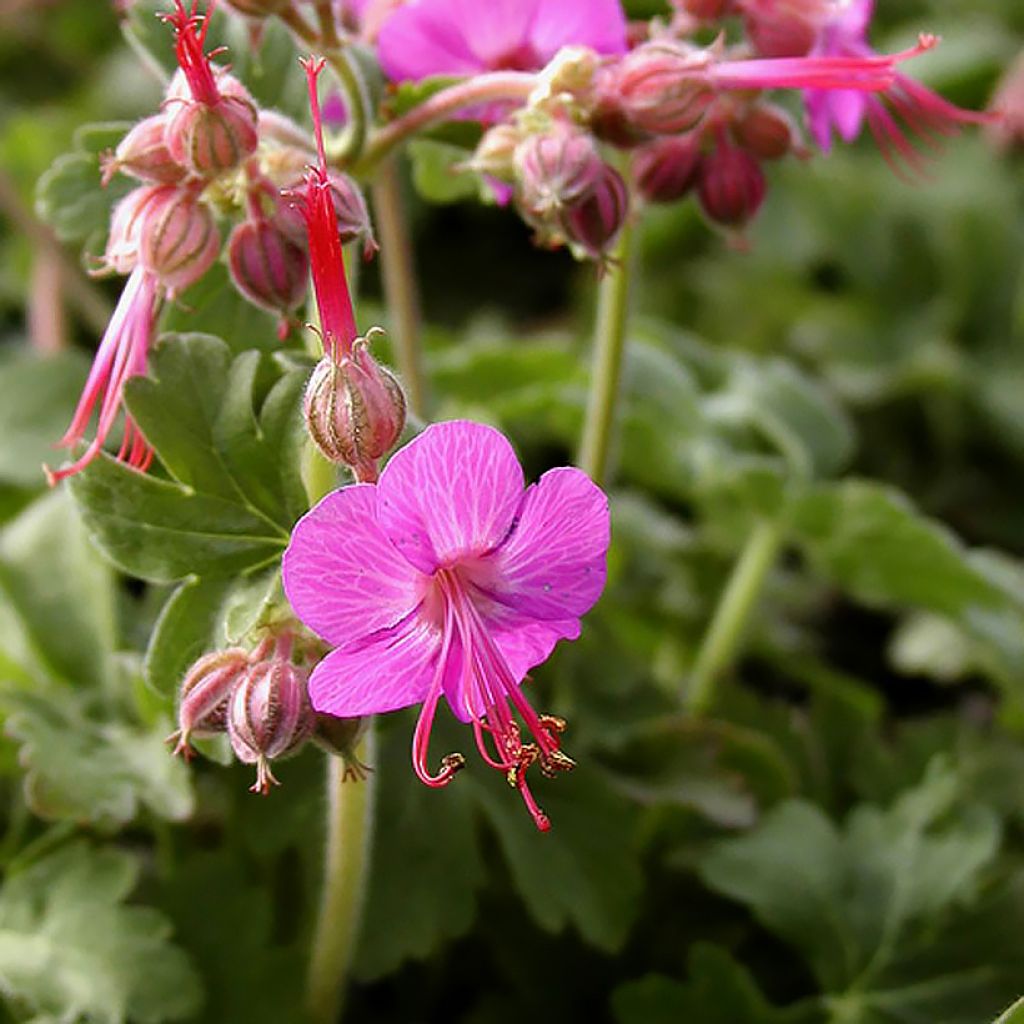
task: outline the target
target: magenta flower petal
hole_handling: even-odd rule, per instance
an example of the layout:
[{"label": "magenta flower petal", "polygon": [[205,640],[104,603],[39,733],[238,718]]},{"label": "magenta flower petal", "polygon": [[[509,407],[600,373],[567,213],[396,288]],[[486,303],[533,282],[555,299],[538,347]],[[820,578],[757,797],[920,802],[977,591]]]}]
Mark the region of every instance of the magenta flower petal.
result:
[{"label": "magenta flower petal", "polygon": [[563,46],[569,44],[588,46],[599,53],[610,54],[624,53],[627,48],[627,22],[619,0],[544,0],[539,4],[530,30],[529,37],[535,51],[547,61]]},{"label": "magenta flower petal", "polygon": [[381,28],[377,41],[379,58],[385,74],[394,81],[413,80],[441,74],[465,75],[484,69],[484,64],[472,51],[449,9],[448,0],[421,0],[401,7],[390,16]]},{"label": "magenta flower petal", "polygon": [[494,556],[501,589],[492,596],[519,611],[536,619],[553,620],[582,615],[591,608],[602,592],[605,581],[605,560],[610,538],[608,502],[603,492],[579,469],[561,468],[548,471],[524,495],[517,514],[517,527]]},{"label": "magenta flower petal", "polygon": [[423,578],[399,553],[376,523],[377,493],[374,485],[358,484],[331,492],[297,523],[283,561],[283,581],[286,594],[298,618],[328,642],[348,647],[373,633],[396,625],[420,604]]},{"label": "magenta flower petal", "polygon": [[467,421],[451,421],[432,425],[389,460],[378,484],[378,522],[396,548],[417,568],[428,574],[444,566],[487,554],[501,542],[508,533],[522,495],[524,483],[522,471],[512,447],[497,429]]},{"label": "magenta flower petal", "polygon": [[316,711],[343,717],[353,717],[390,711],[422,702],[426,698],[441,649],[441,634],[416,617],[407,622],[361,643],[338,648],[317,665],[309,680],[310,701]]}]

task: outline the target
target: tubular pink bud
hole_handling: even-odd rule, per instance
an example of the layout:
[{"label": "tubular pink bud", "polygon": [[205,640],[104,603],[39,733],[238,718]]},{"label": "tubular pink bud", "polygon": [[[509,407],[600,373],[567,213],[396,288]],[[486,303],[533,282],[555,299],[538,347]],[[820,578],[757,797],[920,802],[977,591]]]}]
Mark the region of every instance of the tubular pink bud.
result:
[{"label": "tubular pink bud", "polygon": [[529,135],[515,149],[513,159],[519,202],[533,216],[542,219],[578,202],[593,189],[601,176],[604,165],[597,151],[593,138],[588,134],[565,125],[558,125],[549,133]]},{"label": "tubular pink bud", "polygon": [[717,147],[702,159],[698,183],[698,194],[702,209],[712,222],[729,227],[743,227],[756,215],[765,197],[766,185],[764,175],[757,160],[747,152],[722,140]]},{"label": "tubular pink bud", "polygon": [[312,438],[327,459],[350,467],[359,481],[374,482],[378,474],[377,463],[396,443],[405,425],[406,405],[404,394],[396,378],[374,360],[369,350],[369,342],[378,329],[365,338],[355,339],[350,355],[337,358],[328,353],[317,365],[306,387],[304,405],[307,427]]},{"label": "tubular pink bud", "polygon": [[142,215],[142,224],[139,242],[139,262],[159,278],[168,295],[172,297],[199,280],[215,262],[220,249],[220,238],[211,212],[199,199],[197,192],[170,186],[160,186],[155,189]]},{"label": "tubular pink bud", "polygon": [[784,110],[774,104],[758,102],[753,104],[732,123],[732,131],[737,143],[760,160],[773,160],[782,158],[791,152],[798,137],[794,123]]},{"label": "tubular pink bud", "polygon": [[671,135],[687,131],[699,124],[714,98],[713,82],[709,74],[711,56],[708,51],[693,50],[682,44],[651,42],[639,46],[624,57],[600,80],[598,105],[617,109],[625,123],[640,132],[650,135]]},{"label": "tubular pink bud", "polygon": [[167,739],[176,743],[172,753],[190,759],[193,753],[190,743],[192,737],[206,738],[223,732],[227,729],[226,717],[231,694],[248,666],[248,654],[243,648],[231,648],[204,655],[194,663],[184,678],[179,691],[178,718],[179,730]]},{"label": "tubular pink bud", "polygon": [[614,168],[605,164],[598,180],[589,193],[576,203],[564,211],[560,219],[561,226],[569,242],[578,247],[590,258],[599,259],[605,255],[621,229],[629,212],[629,192],[621,176]]},{"label": "tubular pink bud", "polygon": [[270,659],[251,666],[237,683],[231,697],[227,713],[227,732],[236,756],[244,763],[257,765],[257,779],[251,790],[266,795],[277,782],[270,769],[270,761],[296,752],[311,736],[316,721],[308,696],[305,673],[292,664],[288,657],[279,653]]},{"label": "tubular pink bud", "polygon": [[166,117],[159,113],[139,122],[124,136],[114,152],[103,161],[103,181],[105,185],[116,172],[128,174],[145,182],[159,184],[172,184],[180,182],[186,175],[186,169],[174,160],[165,144],[164,137]]},{"label": "tubular pink bud", "polygon": [[165,133],[165,142],[172,158],[201,178],[208,179],[235,167],[258,146],[258,110],[252,98],[239,81],[221,69],[215,71],[203,49],[209,20],[196,15],[197,0],[193,0],[191,13],[186,12],[182,0],[176,0],[176,10],[165,18],[175,27],[176,50],[180,71],[172,80],[165,102],[169,109]]},{"label": "tubular pink bud", "polygon": [[657,139],[639,148],[636,152],[633,163],[633,177],[640,195],[650,203],[671,203],[683,198],[696,185],[701,159],[701,144],[698,135],[691,133],[686,135]]},{"label": "tubular pink bud", "polygon": [[309,265],[308,255],[304,247],[296,242],[273,220],[259,219],[244,222],[236,226],[232,232],[227,245],[228,266],[233,283],[242,295],[258,307],[284,315],[289,313],[301,303],[306,294]]}]

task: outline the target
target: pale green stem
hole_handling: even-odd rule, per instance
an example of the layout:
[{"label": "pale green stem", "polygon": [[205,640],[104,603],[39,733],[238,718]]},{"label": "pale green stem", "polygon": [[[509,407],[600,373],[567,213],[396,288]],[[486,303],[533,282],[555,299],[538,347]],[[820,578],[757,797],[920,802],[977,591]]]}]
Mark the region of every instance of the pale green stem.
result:
[{"label": "pale green stem", "polygon": [[[346,777],[346,762],[342,757],[329,754],[327,758],[327,782],[329,803],[323,885],[312,946],[307,985],[307,1007],[310,1024],[337,1024],[343,1005],[345,985],[358,939],[369,874],[369,859],[373,828],[376,781],[372,771],[362,782]],[[366,734],[356,749],[356,757],[365,764],[373,765],[375,758],[375,728],[371,719]]]},{"label": "pale green stem", "polygon": [[375,226],[380,248],[381,270],[386,304],[390,317],[392,341],[398,370],[403,382],[410,411],[421,420],[426,414],[428,396],[420,346],[419,302],[411,242],[408,232],[398,169],[394,161],[388,161],[379,168],[371,189]]},{"label": "pale green stem", "polygon": [[598,484],[603,484],[607,475],[610,446],[618,397],[627,323],[633,243],[635,227],[628,217],[600,282],[590,387],[577,464]]},{"label": "pale green stem", "polygon": [[707,713],[713,704],[717,682],[736,657],[745,627],[768,574],[776,560],[783,538],[783,530],[778,522],[762,521],[751,532],[726,584],[700,648],[684,696],[684,704],[691,713],[698,716]]}]

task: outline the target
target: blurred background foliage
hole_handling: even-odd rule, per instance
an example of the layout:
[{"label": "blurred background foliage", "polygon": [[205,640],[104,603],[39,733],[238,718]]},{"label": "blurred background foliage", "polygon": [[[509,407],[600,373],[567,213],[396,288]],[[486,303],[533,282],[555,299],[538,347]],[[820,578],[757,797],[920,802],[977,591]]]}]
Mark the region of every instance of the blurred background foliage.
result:
[{"label": "blurred background foliage", "polygon": [[[924,183],[898,181],[869,143],[770,170],[770,197],[742,252],[706,228],[691,203],[645,211],[612,494],[615,531],[608,590],[577,644],[562,648],[536,677],[539,703],[568,718],[579,772],[540,792],[556,829],[541,838],[493,774],[473,768],[440,795],[418,785],[407,767],[407,716],[382,721],[379,809],[370,894],[347,1019],[372,1022],[572,1020],[714,1024],[986,1024],[1024,990],[1024,291],[1024,165],[970,134],[949,144]],[[74,489],[85,523],[66,492],[45,493],[39,467],[66,424],[117,281],[54,289],[54,267],[100,250],[112,193],[97,192],[96,156],[122,129],[84,126],[139,118],[158,103],[159,88],[121,37],[113,10],[96,0],[0,0],[0,713],[5,721],[0,751],[0,1020],[295,1022],[319,866],[322,763],[311,750],[279,770],[284,786],[265,801],[247,794],[248,768],[172,762],[164,748],[177,672],[264,596],[258,576],[229,581],[185,545],[153,563],[134,560],[131,529],[107,513],[104,469],[86,474]],[[513,213],[463,200],[442,205],[420,199],[409,184],[436,416],[466,415],[500,424],[516,441],[532,475],[573,458],[585,395],[596,273],[563,253],[539,252]],[[1014,0],[879,0],[876,44],[897,47],[925,28],[946,41],[911,70],[956,102],[979,109],[1024,42],[1024,8]],[[767,520],[785,532],[784,555],[767,580],[739,662],[704,721],[685,716],[678,703],[700,641],[745,537]],[[276,350],[272,322],[227,292],[222,269],[181,298],[164,327],[220,335],[228,345],[192,340],[188,358],[212,360],[249,384],[260,411],[275,379],[285,394],[301,377],[301,358],[247,360],[246,349]],[[302,95],[287,39],[272,37],[251,57],[235,25],[232,58],[261,101],[295,107]],[[227,400],[171,388],[178,346],[158,357],[159,385],[133,390],[129,402],[155,426],[194,402]],[[361,323],[387,322],[375,265],[360,267]],[[41,245],[36,212],[56,228],[65,248]],[[122,554],[114,571],[88,537]],[[283,434],[273,456],[285,466],[295,455]]]}]

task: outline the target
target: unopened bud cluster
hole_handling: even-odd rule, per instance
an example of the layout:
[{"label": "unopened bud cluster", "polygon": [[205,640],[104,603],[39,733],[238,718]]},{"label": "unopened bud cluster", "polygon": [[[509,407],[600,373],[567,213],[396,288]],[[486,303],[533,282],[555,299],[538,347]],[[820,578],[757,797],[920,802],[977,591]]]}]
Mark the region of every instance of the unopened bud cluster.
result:
[{"label": "unopened bud cluster", "polygon": [[277,782],[271,764],[297,753],[311,738],[346,760],[348,778],[363,779],[366,770],[354,755],[355,745],[363,729],[362,719],[341,719],[313,713],[307,690],[308,664],[311,653],[288,627],[266,637],[252,650],[235,646],[201,656],[190,668],[180,686],[178,704],[178,729],[168,740],[174,744],[174,753],[190,759],[193,753],[192,741],[226,734],[237,760],[256,766],[256,779],[250,790],[266,795]]}]

